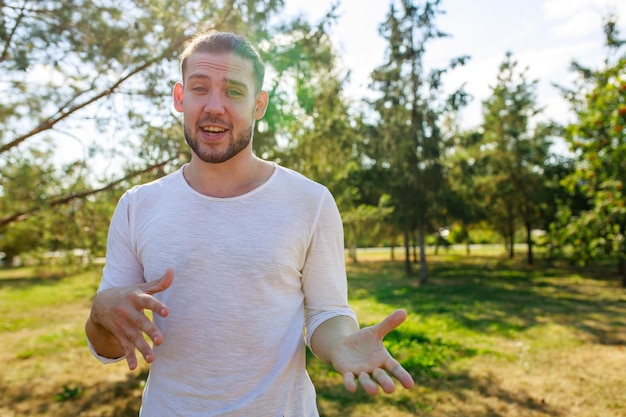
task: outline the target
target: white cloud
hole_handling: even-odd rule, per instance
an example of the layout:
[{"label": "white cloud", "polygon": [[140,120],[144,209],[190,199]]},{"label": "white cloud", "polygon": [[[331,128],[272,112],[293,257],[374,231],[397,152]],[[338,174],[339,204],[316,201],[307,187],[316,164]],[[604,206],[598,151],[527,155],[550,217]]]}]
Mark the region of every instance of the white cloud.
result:
[{"label": "white cloud", "polygon": [[549,20],[558,20],[566,18],[572,15],[585,10],[590,4],[597,3],[597,0],[545,0],[543,5],[544,15]]},{"label": "white cloud", "polygon": [[592,34],[600,29],[603,21],[601,16],[592,13],[582,12],[577,14],[570,16],[560,24],[551,27],[550,32],[559,38],[574,38]]},{"label": "white cloud", "polygon": [[[495,82],[499,65],[504,60],[506,51],[511,51],[520,64],[520,69],[528,66],[528,80],[539,79],[538,92],[539,105],[546,107],[546,116],[563,120],[567,107],[559,92],[552,86],[552,82],[571,87],[574,75],[570,70],[571,61],[575,60],[586,66],[601,67],[605,54],[602,22],[609,12],[617,15],[622,36],[626,36],[626,0],[527,0],[520,2],[497,0],[483,0],[475,2],[464,0],[446,0],[441,3],[445,14],[437,18],[437,25],[452,37],[436,41],[429,45],[426,56],[426,66],[444,67],[450,58],[466,54],[472,56],[468,64],[447,74],[443,81],[447,92],[466,84],[467,91],[476,98],[464,112],[464,127],[475,127],[481,120],[481,102],[488,97]],[[333,31],[333,39],[341,52],[344,64],[352,70],[352,83],[347,93],[354,98],[368,95],[367,86],[370,71],[381,63],[386,45],[378,34],[378,26],[385,18],[390,3],[386,0],[343,0],[339,9],[342,16]],[[326,11],[332,0],[287,0],[286,5],[308,11],[310,18],[320,17],[322,9]]]},{"label": "white cloud", "polygon": [[544,17],[548,23],[553,25],[551,32],[560,37],[569,37],[589,35],[601,30],[603,19],[610,14],[615,14],[622,22],[626,17],[626,1],[622,0],[545,0],[543,5]]}]

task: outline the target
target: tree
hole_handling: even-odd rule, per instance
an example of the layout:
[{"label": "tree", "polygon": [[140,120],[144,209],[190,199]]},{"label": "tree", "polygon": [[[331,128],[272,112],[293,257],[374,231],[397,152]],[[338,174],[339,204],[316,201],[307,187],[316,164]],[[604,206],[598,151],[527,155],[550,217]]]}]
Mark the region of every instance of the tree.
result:
[{"label": "tree", "polygon": [[[49,193],[55,192],[54,185],[59,184],[54,177],[54,168],[50,161],[50,153],[43,150],[32,150],[27,153],[11,159],[6,166],[0,169],[0,212],[11,210],[23,211],[35,205],[40,208]],[[18,255],[33,246],[37,246],[42,238],[43,233],[40,221],[33,220],[21,222],[10,229],[0,228],[0,251],[3,255],[3,262],[9,265],[13,264]],[[39,179],[45,178],[46,182]]]},{"label": "tree", "polygon": [[446,158],[446,163],[450,188],[446,205],[450,217],[460,223],[463,237],[465,238],[467,255],[469,255],[471,242],[470,231],[471,226],[487,218],[487,209],[484,205],[478,184],[479,179],[485,174],[485,159],[480,147],[482,140],[482,133],[474,131],[466,132],[453,132],[449,146],[450,150]]},{"label": "tree", "polygon": [[[170,90],[175,80],[177,51],[194,32],[212,29],[237,30],[257,41],[270,38],[267,21],[282,7],[282,0],[226,0],[222,1],[140,0],[129,1],[113,0],[43,0],[37,1],[7,0],[1,2],[0,29],[0,87],[4,93],[0,99],[0,169],[6,168],[9,161],[29,148],[37,149],[46,140],[54,140],[57,158],[67,151],[68,143],[80,143],[84,151],[82,156],[68,163],[90,166],[101,160],[109,160],[111,172],[98,175],[87,171],[77,181],[85,185],[96,183],[92,191],[112,188],[102,184],[114,184],[131,173],[147,173],[166,164],[176,165],[182,145],[178,134],[172,134],[180,122],[170,109]],[[26,211],[2,211],[0,215],[5,224],[24,220],[40,211],[30,209]],[[73,195],[48,195],[47,205],[65,204],[90,193]],[[71,184],[66,184],[60,190],[73,188]]]},{"label": "tree", "polygon": [[[359,180],[362,167],[361,152],[362,137],[357,116],[350,113],[350,104],[343,94],[343,88],[349,76],[338,69],[338,60],[328,33],[328,28],[336,18],[333,7],[315,28],[299,20],[291,29],[286,43],[273,45],[274,55],[281,57],[276,62],[277,75],[274,79],[270,95],[282,97],[274,105],[261,133],[261,141],[267,143],[278,136],[284,142],[259,151],[268,153],[283,164],[327,186],[334,196],[343,219],[346,240],[353,260],[357,261],[355,249],[362,235],[361,228],[366,225],[373,229],[390,210],[384,203],[384,198],[372,204],[363,201],[360,193]],[[286,90],[284,85],[295,84],[294,90]],[[283,121],[277,122],[276,117],[281,117]]]},{"label": "tree", "polygon": [[533,264],[533,244],[531,232],[541,219],[541,208],[545,198],[543,178],[544,168],[549,154],[550,138],[556,128],[550,123],[537,124],[533,126],[532,121],[542,111],[538,106],[535,92],[537,80],[529,82],[526,78],[526,70],[518,71],[518,64],[509,51],[499,69],[496,85],[492,87],[492,94],[483,104],[483,137],[480,147],[488,159],[487,165],[488,171],[482,179],[482,191],[489,204],[489,215],[497,228],[501,231],[509,248],[509,257],[514,258],[515,235],[518,222],[522,222],[526,230],[526,241],[528,248],[528,263]]},{"label": "tree", "polygon": [[[437,210],[436,194],[444,185],[441,158],[442,138],[439,123],[442,110],[437,106],[440,101],[441,77],[447,70],[435,69],[427,73],[424,67],[424,57],[427,43],[435,39],[448,36],[438,30],[434,23],[435,16],[440,12],[439,1],[427,1],[417,5],[412,1],[391,1],[389,14],[379,30],[381,35],[388,43],[386,62],[373,71],[371,87],[381,94],[372,104],[379,118],[378,129],[376,133],[377,149],[371,157],[380,171],[386,173],[387,186],[395,207],[394,220],[404,237],[405,253],[405,267],[407,274],[411,274],[410,248],[411,236],[417,230],[420,250],[420,282],[425,283],[427,279],[427,266],[425,254],[425,237],[430,221]],[[462,64],[467,57],[452,59],[451,67]]]},{"label": "tree", "polygon": [[[177,56],[181,45],[194,33],[211,29],[236,31],[248,37],[257,45],[269,68],[268,72],[278,74],[271,91],[276,93],[265,120],[257,125],[255,151],[272,157],[276,143],[269,138],[281,137],[285,125],[295,122],[298,116],[282,103],[287,98],[293,68],[303,64],[313,66],[324,54],[317,50],[316,37],[324,35],[323,30],[317,30],[300,53],[291,55],[290,42],[307,23],[299,20],[274,19],[283,6],[284,0],[63,0],[7,0],[0,2],[0,87],[4,93],[0,99],[0,171],[9,174],[16,158],[38,151],[49,143],[54,174],[33,176],[30,187],[48,190],[35,198],[25,195],[23,201],[8,197],[10,185],[1,183],[0,234],[10,236],[12,227],[33,217],[50,215],[49,207],[69,216],[78,209],[97,213],[88,206],[98,200],[98,193],[115,192],[117,197],[124,187],[155,178],[173,170],[186,160],[188,152],[181,138],[180,117],[171,110],[171,87],[178,77]],[[47,237],[57,235],[51,221],[32,221],[40,227],[51,227],[49,231],[42,231]],[[24,169],[38,170],[38,160],[20,159]],[[78,157],[73,150],[77,143],[80,150]]]},{"label": "tree", "polygon": [[614,256],[618,261],[618,270],[621,276],[622,284],[626,288],[626,196],[624,188],[626,177],[626,57],[623,48],[626,42],[620,39],[614,17],[609,16],[605,24],[606,41],[609,56],[600,70],[593,70],[574,63],[572,68],[580,75],[575,89],[564,90],[578,119],[566,128],[566,138],[576,158],[574,171],[562,182],[572,196],[582,195],[587,206],[582,208],[563,205],[553,229],[553,236],[562,245],[570,249],[572,258],[585,265],[602,256]]}]

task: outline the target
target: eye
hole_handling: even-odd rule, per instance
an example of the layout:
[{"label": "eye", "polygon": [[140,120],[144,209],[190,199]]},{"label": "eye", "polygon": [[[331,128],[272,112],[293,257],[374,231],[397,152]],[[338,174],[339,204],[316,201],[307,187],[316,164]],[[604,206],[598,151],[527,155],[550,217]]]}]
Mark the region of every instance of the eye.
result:
[{"label": "eye", "polygon": [[227,95],[233,97],[242,96],[243,94],[240,90],[231,88],[227,90]]},{"label": "eye", "polygon": [[192,91],[198,93],[202,93],[206,92],[206,88],[205,88],[202,86],[196,86],[191,88]]}]

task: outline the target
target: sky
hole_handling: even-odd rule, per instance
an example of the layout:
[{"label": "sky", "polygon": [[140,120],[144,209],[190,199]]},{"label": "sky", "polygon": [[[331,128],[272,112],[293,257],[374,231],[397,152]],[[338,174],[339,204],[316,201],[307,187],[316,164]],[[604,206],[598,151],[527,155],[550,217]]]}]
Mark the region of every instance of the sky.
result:
[{"label": "sky", "polygon": [[[471,60],[466,65],[447,74],[443,80],[446,91],[451,92],[465,84],[465,88],[474,98],[461,115],[461,127],[468,130],[481,124],[481,103],[490,96],[490,88],[495,83],[498,67],[504,59],[507,51],[511,51],[522,68],[528,67],[528,80],[539,80],[537,92],[539,106],[545,107],[543,118],[565,123],[572,120],[568,105],[553,84],[570,85],[574,75],[569,69],[573,60],[594,68],[601,67],[606,54],[602,29],[603,17],[612,12],[618,16],[622,36],[626,38],[626,0],[441,0],[440,8],[444,13],[436,17],[436,26],[451,36],[428,44],[425,65],[434,68],[442,68],[454,57],[469,55]],[[372,94],[367,88],[371,71],[383,62],[386,44],[378,34],[378,28],[389,11],[390,0],[285,0],[285,15],[301,14],[312,23],[318,22],[335,2],[340,2],[338,23],[334,26],[331,35],[343,63],[351,72],[351,81],[346,93],[357,101]],[[63,140],[65,151],[58,154],[59,162],[71,161],[85,152],[78,142]],[[565,144],[557,141],[553,148],[557,152],[567,152]]]},{"label": "sky", "polygon": [[[538,80],[537,93],[538,104],[545,108],[542,118],[564,123],[573,120],[568,106],[552,83],[571,87],[574,74],[569,70],[572,60],[593,68],[601,68],[606,56],[604,46],[603,19],[610,11],[617,16],[622,36],[626,36],[626,0],[441,0],[440,7],[444,13],[437,16],[435,22],[438,28],[451,36],[428,43],[425,63],[427,67],[442,68],[455,56],[470,55],[468,64],[447,74],[444,79],[444,88],[451,92],[465,83],[465,88],[474,98],[462,115],[462,128],[476,128],[481,122],[481,104],[490,94],[490,89],[495,83],[499,65],[504,61],[506,52],[510,51],[519,63],[518,69],[528,68],[527,80]],[[378,34],[378,28],[388,12],[390,2],[386,0],[285,0],[288,14],[303,14],[310,22],[317,22],[335,1],[340,1],[339,13],[341,17],[333,29],[332,38],[342,58],[344,65],[351,70],[351,83],[347,89],[348,95],[354,98],[367,96],[367,85],[370,72],[384,61],[385,42]]]}]

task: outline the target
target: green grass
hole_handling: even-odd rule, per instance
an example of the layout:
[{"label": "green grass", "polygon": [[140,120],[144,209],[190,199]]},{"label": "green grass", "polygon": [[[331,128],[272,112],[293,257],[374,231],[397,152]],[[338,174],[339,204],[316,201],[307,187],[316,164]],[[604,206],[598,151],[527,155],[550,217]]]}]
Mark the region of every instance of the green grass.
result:
[{"label": "green grass", "polygon": [[[317,389],[320,412],[323,417],[399,416],[458,417],[549,416],[626,417],[626,398],[623,394],[626,363],[626,291],[619,287],[611,264],[584,271],[564,266],[529,266],[493,255],[468,257],[452,252],[429,256],[429,284],[417,286],[417,277],[405,277],[402,263],[363,258],[360,264],[348,264],[350,299],[363,327],[374,324],[399,307],[408,310],[408,320],[385,339],[386,346],[414,376],[418,385],[411,391],[399,389],[393,394],[370,397],[363,393],[347,394],[340,377],[326,364],[310,355],[308,368]],[[99,270],[80,272],[49,270],[0,270],[0,360],[0,416],[51,416],[66,415],[136,417],[147,366],[131,374],[123,363],[103,367],[88,354],[82,327],[99,280]]]},{"label": "green grass", "polygon": [[21,329],[31,329],[49,326],[59,315],[55,314],[45,314],[50,310],[61,310],[67,305],[89,302],[97,288],[97,277],[93,272],[68,273],[62,269],[56,268],[43,271],[31,268],[20,268],[18,269],[0,271],[0,333],[7,331],[17,331]]},{"label": "green grass", "polygon": [[[405,277],[402,262],[366,262],[349,266],[351,302],[365,326],[376,323],[397,307],[409,310],[408,321],[388,336],[386,343],[389,349],[417,379],[419,395],[400,391],[392,396],[373,399],[343,395],[340,386],[324,375],[318,381],[324,416],[361,415],[353,410],[361,409],[364,401],[372,405],[371,415],[377,415],[374,409],[397,410],[395,415],[439,415],[434,412],[440,393],[431,391],[433,386],[446,385],[444,392],[471,390],[482,382],[468,378],[473,367],[481,367],[484,361],[527,369],[529,357],[538,354],[567,356],[583,345],[614,345],[623,347],[626,342],[626,292],[617,286],[617,280],[607,279],[610,273],[603,269],[590,276],[566,267],[528,267],[523,264],[494,257],[468,257],[456,255],[435,256],[429,267],[429,284],[417,286],[417,277]],[[455,415],[497,416],[518,414],[498,414],[487,411],[475,414],[459,405]],[[569,416],[569,411],[545,409],[545,415]],[[618,409],[626,408],[626,400],[617,400]],[[499,365],[489,371],[497,374]],[[527,412],[535,406],[529,402]]]}]

